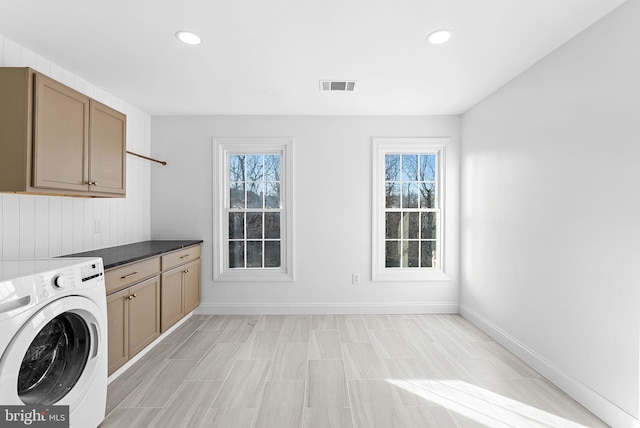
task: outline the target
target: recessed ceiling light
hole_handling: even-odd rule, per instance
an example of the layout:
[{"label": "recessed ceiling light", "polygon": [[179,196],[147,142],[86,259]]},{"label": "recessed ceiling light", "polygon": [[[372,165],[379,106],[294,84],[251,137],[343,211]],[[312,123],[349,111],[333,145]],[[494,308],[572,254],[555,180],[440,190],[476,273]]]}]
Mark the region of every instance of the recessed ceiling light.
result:
[{"label": "recessed ceiling light", "polygon": [[184,30],[180,30],[182,31],[178,31],[175,35],[179,40],[186,44],[193,45],[197,45],[201,43],[201,37],[196,34],[192,32]]},{"label": "recessed ceiling light", "polygon": [[428,35],[427,38],[428,41],[433,44],[441,44],[446,42],[450,39],[452,35],[452,31],[447,29],[441,29],[433,32]]}]

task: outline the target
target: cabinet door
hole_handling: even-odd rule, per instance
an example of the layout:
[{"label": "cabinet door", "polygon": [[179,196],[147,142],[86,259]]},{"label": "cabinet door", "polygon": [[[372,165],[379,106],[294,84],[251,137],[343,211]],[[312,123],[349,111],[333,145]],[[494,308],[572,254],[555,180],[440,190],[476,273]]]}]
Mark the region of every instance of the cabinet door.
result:
[{"label": "cabinet door", "polygon": [[127,298],[129,294],[128,289],[123,291],[107,296],[108,339],[108,374],[110,375],[123,365],[129,359],[128,346],[128,325],[129,321],[128,316],[128,302]]},{"label": "cabinet door", "polygon": [[126,146],[126,119],[125,115],[94,100],[90,101],[90,154],[89,175],[90,191],[125,195],[125,181],[126,168],[125,164]]},{"label": "cabinet door", "polygon": [[184,316],[182,294],[182,283],[184,272],[184,267],[180,267],[162,274],[162,295],[161,318],[161,331],[164,332]]},{"label": "cabinet door", "polygon": [[129,358],[134,356],[154,340],[160,335],[160,277],[156,276],[140,283],[127,289],[129,296],[127,297],[129,306]]},{"label": "cabinet door", "polygon": [[198,307],[200,300],[200,260],[193,261],[185,266],[186,270],[183,279],[183,289],[184,313],[186,314]]},{"label": "cabinet door", "polygon": [[86,191],[88,187],[89,98],[84,95],[41,74],[35,74],[34,142],[34,153],[33,186],[37,187],[66,190]]},{"label": "cabinet door", "polygon": [[32,186],[32,147],[33,87],[33,74],[30,68],[0,67],[0,190],[5,191],[25,191],[27,187]]}]

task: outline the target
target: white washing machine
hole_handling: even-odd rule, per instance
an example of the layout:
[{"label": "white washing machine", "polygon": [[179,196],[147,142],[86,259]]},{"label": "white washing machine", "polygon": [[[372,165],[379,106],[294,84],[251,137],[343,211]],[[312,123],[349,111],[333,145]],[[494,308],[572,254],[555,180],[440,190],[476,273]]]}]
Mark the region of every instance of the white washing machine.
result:
[{"label": "white washing machine", "polygon": [[56,258],[58,259],[0,261],[0,405],[68,405],[70,428],[95,428],[103,421],[105,414],[107,387],[107,313],[102,258]]}]

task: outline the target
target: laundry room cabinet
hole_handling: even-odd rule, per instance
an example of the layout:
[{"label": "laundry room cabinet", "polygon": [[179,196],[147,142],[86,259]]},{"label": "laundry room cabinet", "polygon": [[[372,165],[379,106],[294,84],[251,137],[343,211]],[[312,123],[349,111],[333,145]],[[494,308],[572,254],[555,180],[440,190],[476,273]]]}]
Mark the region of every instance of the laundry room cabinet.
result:
[{"label": "laundry room cabinet", "polygon": [[133,286],[107,296],[108,340],[108,373],[112,373],[160,336],[160,277],[156,275]]},{"label": "laundry room cabinet", "polygon": [[126,192],[126,116],[119,112],[57,81],[30,68],[0,67],[0,150],[3,155],[0,159],[0,191],[7,192],[97,197],[123,197]]},{"label": "laundry room cabinet", "polygon": [[200,241],[148,241],[70,255],[76,257],[102,257],[105,263],[105,283],[108,313],[108,374],[112,374],[197,307],[200,303]]},{"label": "laundry room cabinet", "polygon": [[198,306],[200,302],[200,260],[198,259],[166,272],[162,274],[162,283],[161,330],[163,332],[169,328]]}]

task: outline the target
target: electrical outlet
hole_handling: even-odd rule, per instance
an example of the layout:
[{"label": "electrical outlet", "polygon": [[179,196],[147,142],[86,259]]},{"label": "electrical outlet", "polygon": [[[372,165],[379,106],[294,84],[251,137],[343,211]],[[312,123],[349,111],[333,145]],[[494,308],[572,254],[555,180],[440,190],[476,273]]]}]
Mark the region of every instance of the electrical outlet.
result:
[{"label": "electrical outlet", "polygon": [[352,284],[355,285],[359,285],[360,283],[360,276],[357,274],[352,274]]},{"label": "electrical outlet", "polygon": [[94,222],[94,233],[96,233],[97,234],[102,233],[102,224],[101,219],[95,219]]}]

